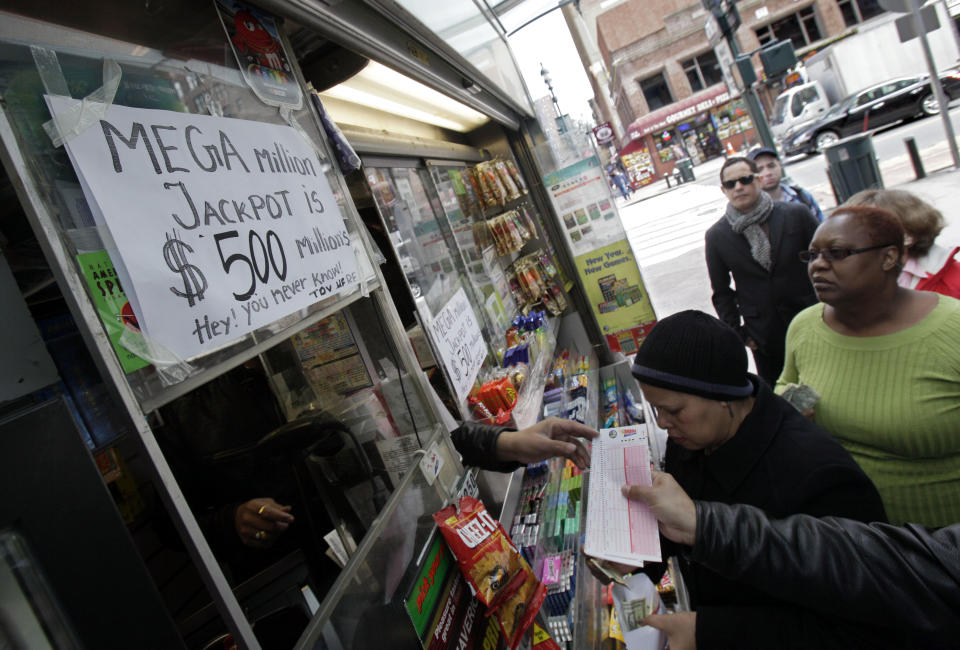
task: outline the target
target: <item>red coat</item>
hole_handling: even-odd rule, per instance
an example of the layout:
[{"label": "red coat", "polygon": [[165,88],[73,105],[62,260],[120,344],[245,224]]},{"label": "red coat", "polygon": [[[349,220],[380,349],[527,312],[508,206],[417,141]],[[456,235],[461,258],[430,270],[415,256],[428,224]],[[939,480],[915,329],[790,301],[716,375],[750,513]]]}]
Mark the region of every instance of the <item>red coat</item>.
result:
[{"label": "red coat", "polygon": [[945,295],[960,299],[960,263],[954,258],[958,251],[960,251],[960,247],[955,247],[950,253],[946,262],[937,272],[924,278],[920,279],[915,289],[919,290],[936,292]]}]

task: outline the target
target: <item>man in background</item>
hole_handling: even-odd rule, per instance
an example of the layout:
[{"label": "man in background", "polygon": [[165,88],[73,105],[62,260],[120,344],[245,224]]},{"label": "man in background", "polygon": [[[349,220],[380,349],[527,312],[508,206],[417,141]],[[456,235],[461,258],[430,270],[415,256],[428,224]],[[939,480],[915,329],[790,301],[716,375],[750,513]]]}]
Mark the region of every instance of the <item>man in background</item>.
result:
[{"label": "man in background", "polygon": [[724,215],[705,234],[706,264],[713,292],[712,300],[719,318],[737,331],[754,356],[758,375],[772,386],[783,370],[787,326],[797,313],[818,301],[805,268],[797,254],[807,249],[818,224],[809,211],[800,205],[774,201],[760,189],[758,170],[754,161],[741,157],[727,158],[720,171],[722,189],[729,202]]},{"label": "man in background", "polygon": [[775,201],[798,203],[808,208],[813,216],[821,223],[824,219],[824,214],[811,193],[799,186],[783,183],[783,168],[777,152],[769,148],[760,148],[752,151],[748,154],[748,158],[756,163],[758,170],[761,188]]}]

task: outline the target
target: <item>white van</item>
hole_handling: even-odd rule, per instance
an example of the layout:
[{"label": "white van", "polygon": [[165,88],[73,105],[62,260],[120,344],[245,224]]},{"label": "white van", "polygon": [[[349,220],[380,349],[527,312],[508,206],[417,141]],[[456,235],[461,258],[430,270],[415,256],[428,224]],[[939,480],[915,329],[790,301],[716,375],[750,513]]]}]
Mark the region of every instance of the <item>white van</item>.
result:
[{"label": "white van", "polygon": [[811,81],[803,84],[791,87],[778,95],[774,103],[770,124],[774,139],[779,143],[789,134],[821,117],[830,106],[830,102],[821,84],[817,81]]}]

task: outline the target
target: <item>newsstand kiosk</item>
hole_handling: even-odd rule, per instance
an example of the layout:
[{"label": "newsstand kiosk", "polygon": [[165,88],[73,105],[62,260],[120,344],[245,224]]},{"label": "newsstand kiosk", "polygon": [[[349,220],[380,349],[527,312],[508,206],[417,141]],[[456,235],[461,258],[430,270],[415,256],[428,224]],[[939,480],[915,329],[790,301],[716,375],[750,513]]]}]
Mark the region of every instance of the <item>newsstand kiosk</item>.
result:
[{"label": "newsstand kiosk", "polygon": [[[569,647],[594,647],[602,642],[598,589],[572,591],[571,574],[589,583],[575,543],[584,519],[571,499],[567,514],[521,511],[523,491],[580,496],[583,480],[558,461],[505,478],[465,471],[449,437],[452,416],[526,426],[547,415],[571,416],[598,427],[605,385],[604,415],[628,393],[640,421],[653,422],[624,362],[600,369],[596,324],[577,315],[585,303],[531,149],[528,111],[431,36],[374,2],[316,6],[294,2],[115,5],[11,2],[0,16],[0,133],[5,199],[0,231],[4,347],[0,423],[5,500],[0,509],[0,571],[18,615],[6,635],[26,647],[320,647],[325,648],[430,647],[454,581],[437,577],[441,544],[431,515],[464,493],[479,494],[510,532],[567,563],[569,569],[538,622]],[[405,72],[473,108],[483,119],[460,136],[444,128],[442,138],[403,134],[398,110],[390,134],[363,124],[330,90],[354,72],[337,68],[348,48],[355,55]],[[561,530],[546,541],[516,518]],[[420,591],[427,575],[437,584],[427,600]],[[484,619],[471,635],[497,634]]]}]

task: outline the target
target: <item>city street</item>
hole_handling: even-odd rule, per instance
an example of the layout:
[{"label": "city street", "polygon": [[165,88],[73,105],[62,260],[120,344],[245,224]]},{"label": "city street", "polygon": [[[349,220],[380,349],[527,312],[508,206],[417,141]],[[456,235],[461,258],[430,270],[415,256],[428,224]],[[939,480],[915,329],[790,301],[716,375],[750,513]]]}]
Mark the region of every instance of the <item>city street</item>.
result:
[{"label": "city street", "polygon": [[[715,159],[694,167],[697,181],[668,189],[663,180],[634,194],[638,198],[627,203],[618,202],[623,223],[640,265],[653,306],[659,318],[684,309],[699,309],[712,313],[711,292],[703,254],[704,233],[722,214],[727,202],[719,187],[719,171],[724,159]],[[935,178],[934,171],[951,166],[951,158],[943,133],[942,120],[937,116],[902,125],[874,135],[873,141],[885,187],[903,186],[915,179],[903,142],[903,138],[914,137],[927,172],[932,178],[906,187],[934,204],[944,213],[950,225],[940,237],[947,242],[960,241],[960,206],[948,202],[951,185]],[[825,210],[836,206],[826,175],[826,163],[823,154],[787,160],[786,169],[794,181],[812,191]],[[960,134],[960,107],[954,107],[950,112],[954,128]],[[941,172],[949,175],[956,180],[957,172]]]}]

